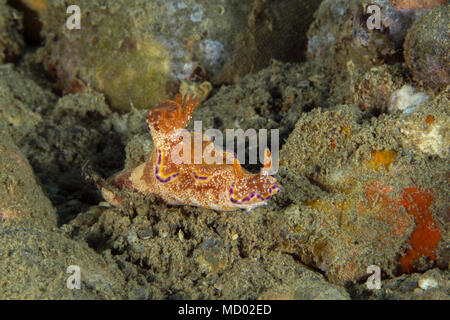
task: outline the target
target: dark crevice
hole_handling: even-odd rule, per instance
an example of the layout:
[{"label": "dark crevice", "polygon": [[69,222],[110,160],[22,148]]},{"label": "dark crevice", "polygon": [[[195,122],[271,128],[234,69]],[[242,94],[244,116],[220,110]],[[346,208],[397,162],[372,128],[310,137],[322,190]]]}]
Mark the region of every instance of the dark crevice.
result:
[{"label": "dark crevice", "polygon": [[28,7],[19,0],[8,0],[7,3],[8,5],[17,10],[23,14],[23,25],[24,29],[23,31],[24,39],[27,45],[32,46],[37,46],[42,45],[44,39],[41,37],[42,24],[39,18],[38,13],[34,11]]}]

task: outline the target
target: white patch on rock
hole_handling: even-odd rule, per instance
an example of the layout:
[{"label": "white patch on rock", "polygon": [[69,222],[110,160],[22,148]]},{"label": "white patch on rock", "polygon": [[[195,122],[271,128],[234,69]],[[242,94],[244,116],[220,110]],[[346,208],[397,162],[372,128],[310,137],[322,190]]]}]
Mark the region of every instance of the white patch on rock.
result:
[{"label": "white patch on rock", "polygon": [[428,154],[436,154],[442,156],[440,157],[444,157],[444,151],[445,153],[443,139],[438,126],[435,126],[430,132],[426,133],[422,133],[422,138],[418,146],[421,151]]},{"label": "white patch on rock", "polygon": [[448,135],[448,131],[443,128],[440,123],[434,123],[429,129],[425,129],[418,127],[411,122],[406,128],[401,128],[400,130],[406,137],[409,143],[411,143],[417,148],[424,153],[430,155],[436,155],[442,158],[446,158],[449,152]]},{"label": "white patch on rock", "polygon": [[391,97],[391,102],[389,108],[389,110],[391,113],[397,110],[399,110],[407,114],[414,112],[416,108],[416,106],[428,100],[430,98],[426,94],[421,92],[415,93],[413,92],[415,91],[413,87],[409,85],[404,85],[402,88],[394,92]]}]

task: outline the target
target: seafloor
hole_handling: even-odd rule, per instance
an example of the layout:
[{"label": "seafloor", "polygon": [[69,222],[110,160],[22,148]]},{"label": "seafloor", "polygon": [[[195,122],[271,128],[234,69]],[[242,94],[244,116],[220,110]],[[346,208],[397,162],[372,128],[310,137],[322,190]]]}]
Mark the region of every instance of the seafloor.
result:
[{"label": "seafloor", "polygon": [[[80,28],[70,29],[66,0],[0,0],[0,299],[445,299],[450,299],[449,184],[449,140],[450,6],[447,1],[281,0],[87,1],[76,1],[81,13]],[[283,189],[264,206],[253,209],[223,212],[201,207],[168,205],[157,196],[118,188],[109,177],[124,169],[131,169],[149,159],[154,145],[146,127],[146,113],[161,101],[173,98],[177,92],[194,94],[203,99],[192,120],[201,120],[205,129],[278,129],[280,150],[278,179]],[[78,266],[81,273],[81,289],[67,288],[68,266]],[[368,5],[381,7],[380,25],[374,29],[368,27]],[[106,184],[124,202],[110,204],[103,199],[99,189]],[[243,164],[244,168],[257,173],[261,166]]]}]

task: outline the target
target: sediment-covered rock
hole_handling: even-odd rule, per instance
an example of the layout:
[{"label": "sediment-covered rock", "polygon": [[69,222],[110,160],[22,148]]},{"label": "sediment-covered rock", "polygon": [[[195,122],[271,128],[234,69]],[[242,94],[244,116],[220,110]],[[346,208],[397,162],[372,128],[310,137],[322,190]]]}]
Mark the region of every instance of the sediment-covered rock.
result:
[{"label": "sediment-covered rock", "polygon": [[406,63],[413,75],[416,81],[434,89],[444,88],[450,84],[450,26],[450,4],[446,4],[435,8],[416,21],[410,29],[404,44],[404,55]]},{"label": "sediment-covered rock", "polygon": [[[65,25],[67,17],[66,8],[71,3],[61,0],[48,3],[44,8],[38,8],[43,27],[43,35],[47,41],[41,57],[48,70],[55,78],[60,89],[64,92],[83,92],[88,85],[105,94],[114,109],[126,111],[132,105],[138,108],[148,108],[177,92],[181,80],[209,81],[216,85],[233,82],[239,77],[267,66],[272,58],[288,61],[301,61],[306,40],[304,36],[318,2],[288,0],[280,4],[275,1],[195,1],[191,0],[177,1],[135,1],[132,5],[127,1],[101,4],[91,1],[82,1],[78,3],[82,13],[80,29],[68,30]],[[303,13],[300,21],[296,12]]]},{"label": "sediment-covered rock", "polygon": [[[286,243],[291,250],[301,256],[303,261],[322,269],[330,280],[340,283],[358,280],[365,274],[368,265],[377,265],[389,275],[425,269],[434,263],[445,266],[448,262],[447,241],[444,235],[448,233],[446,196],[448,192],[446,160],[446,153],[449,147],[447,133],[449,127],[445,115],[437,119],[435,114],[447,114],[442,108],[449,108],[445,96],[441,95],[434,100],[425,102],[415,108],[414,112],[399,112],[367,121],[361,112],[349,106],[341,106],[325,110],[316,109],[300,118],[295,128],[281,151],[281,184],[285,186],[285,196],[295,203],[288,207],[285,211],[289,218],[289,231],[286,236]],[[320,192],[310,188],[299,188],[304,182],[314,185]],[[300,241],[289,241],[290,238],[304,240]],[[435,158],[427,158],[430,153]]]},{"label": "sediment-covered rock", "polygon": [[[15,222],[9,223],[0,222],[0,277],[0,299],[123,299],[128,297],[124,277],[115,264],[100,256],[85,243],[72,240],[68,238],[60,231],[49,231],[33,225],[23,225]],[[78,270],[80,277],[80,288],[69,287],[67,283],[74,285]]]},{"label": "sediment-covered rock", "polygon": [[50,201],[46,196],[40,186],[37,182],[32,168],[26,158],[20,150],[14,143],[12,138],[9,134],[8,129],[4,120],[0,117],[0,219],[0,223],[11,220],[19,221],[49,229],[56,227],[57,218],[55,209]]},{"label": "sediment-covered rock", "polygon": [[18,11],[7,4],[8,0],[1,0],[0,3],[0,63],[10,62],[15,60],[19,57],[22,52],[24,48],[24,42],[23,37],[21,33],[23,25],[22,22],[22,14]]}]

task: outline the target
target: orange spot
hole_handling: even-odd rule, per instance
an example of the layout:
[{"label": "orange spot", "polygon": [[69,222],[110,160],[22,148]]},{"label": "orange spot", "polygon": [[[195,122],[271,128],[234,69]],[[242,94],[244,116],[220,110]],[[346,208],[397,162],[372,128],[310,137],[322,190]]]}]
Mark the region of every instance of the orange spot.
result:
[{"label": "orange spot", "polygon": [[378,171],[378,170],[380,166],[384,166],[386,170],[389,170],[390,165],[393,163],[397,156],[397,152],[390,150],[383,150],[381,151],[373,151],[372,154],[372,158],[368,163],[369,167]]},{"label": "orange spot", "polygon": [[330,138],[330,141],[332,149],[334,150],[336,146],[335,140],[332,138]]},{"label": "orange spot", "polygon": [[409,273],[413,271],[413,264],[415,259],[422,257],[427,257],[432,260],[437,259],[434,251],[438,245],[441,237],[441,233],[438,226],[434,220],[431,213],[430,207],[434,198],[432,189],[426,190],[421,190],[420,188],[412,187],[403,190],[401,201],[402,204],[408,213],[415,216],[416,227],[408,241],[412,248],[407,249],[405,255],[400,258],[400,270],[403,272]]},{"label": "orange spot", "polygon": [[416,227],[407,243],[411,244],[411,248],[407,249],[405,255],[400,258],[399,266],[401,272],[409,273],[413,271],[413,261],[421,257],[427,257],[433,260],[437,259],[434,251],[440,242],[441,233],[436,223],[433,219],[430,207],[433,200],[433,190],[422,190],[416,187],[404,188],[401,197],[390,199],[389,194],[393,192],[393,187],[384,185],[379,182],[375,182],[366,186],[365,191],[365,196],[367,200],[366,206],[362,207],[360,211],[365,211],[365,208],[370,209],[374,214],[376,218],[392,225],[394,234],[401,235],[406,233],[410,224],[407,218],[403,215],[400,210],[403,206],[409,215],[415,216],[415,221]]},{"label": "orange spot", "polygon": [[13,220],[18,220],[22,219],[26,216],[30,216],[31,214],[28,212],[20,211],[16,209],[7,209],[0,211],[0,221]]},{"label": "orange spot", "polygon": [[85,90],[84,86],[78,81],[77,80],[73,80],[71,83],[71,92],[72,94],[79,93],[83,93]]},{"label": "orange spot", "polygon": [[430,125],[433,123],[434,123],[435,119],[436,118],[432,115],[427,115],[425,122]]}]

